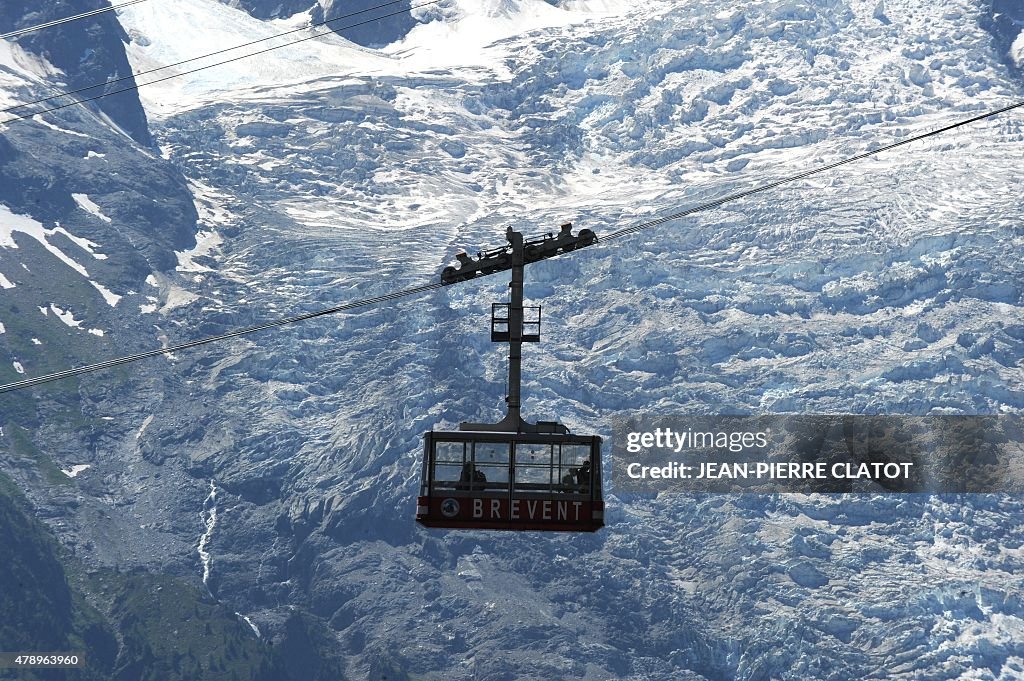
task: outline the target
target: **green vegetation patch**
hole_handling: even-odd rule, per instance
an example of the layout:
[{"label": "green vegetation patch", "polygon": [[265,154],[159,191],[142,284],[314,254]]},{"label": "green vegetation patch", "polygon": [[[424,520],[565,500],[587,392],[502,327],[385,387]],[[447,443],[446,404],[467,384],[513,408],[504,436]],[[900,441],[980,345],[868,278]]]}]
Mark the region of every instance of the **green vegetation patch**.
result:
[{"label": "green vegetation patch", "polygon": [[108,678],[116,648],[116,639],[100,614],[70,587],[61,561],[63,550],[46,527],[31,515],[26,501],[12,481],[0,472],[0,542],[4,547],[4,557],[0,564],[0,643],[5,651],[40,652],[85,652],[87,668],[67,671],[47,670],[18,670],[15,677],[8,677],[0,670],[0,678],[16,678],[20,681],[39,681],[63,678],[97,681]]},{"label": "green vegetation patch", "polygon": [[108,598],[112,604],[111,616],[122,635],[123,644],[114,678],[141,681],[169,681],[202,679],[206,681],[278,680],[289,678],[271,647],[254,636],[253,631],[232,612],[206,595],[195,586],[169,576],[137,571],[128,573],[105,572],[91,578],[95,592]]}]

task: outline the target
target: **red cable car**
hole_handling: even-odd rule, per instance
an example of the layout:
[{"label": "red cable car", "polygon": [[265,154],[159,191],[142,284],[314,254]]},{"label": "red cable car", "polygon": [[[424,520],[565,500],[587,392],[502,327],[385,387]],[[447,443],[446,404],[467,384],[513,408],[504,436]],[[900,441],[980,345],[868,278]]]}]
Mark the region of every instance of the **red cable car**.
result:
[{"label": "red cable car", "polygon": [[508,415],[497,424],[462,423],[458,431],[431,431],[424,435],[425,448],[416,518],[423,526],[445,528],[568,531],[596,531],[604,525],[601,479],[601,437],[570,434],[565,426],[552,422],[527,423],[520,415],[521,343],[540,341],[540,307],[528,308],[536,313],[526,320],[523,304],[523,264],[589,245],[597,239],[590,230],[583,230],[576,236],[571,235],[571,224],[565,224],[560,234],[524,243],[522,235],[508,228],[509,247],[480,254],[476,261],[462,255],[460,268],[446,267],[441,279],[448,284],[505,269],[512,269],[511,302],[492,306],[491,336],[494,342],[507,342],[510,346]]},{"label": "red cable car", "polygon": [[601,437],[556,433],[509,433],[459,430],[425,433],[425,456],[417,515],[417,521],[428,527],[572,531],[594,531],[603,526],[600,460]]}]

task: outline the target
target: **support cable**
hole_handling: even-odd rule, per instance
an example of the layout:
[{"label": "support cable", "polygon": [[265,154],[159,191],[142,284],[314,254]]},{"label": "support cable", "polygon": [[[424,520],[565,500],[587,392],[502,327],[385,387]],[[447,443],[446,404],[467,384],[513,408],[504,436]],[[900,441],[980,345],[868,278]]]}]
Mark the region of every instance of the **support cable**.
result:
[{"label": "support cable", "polygon": [[0,386],[0,394],[30,387],[83,374],[110,368],[152,357],[169,354],[211,343],[218,342],[251,334],[268,329],[295,323],[362,307],[370,306],[442,288],[441,282],[436,282],[369,298],[363,299],[329,308],[293,316],[189,342],[121,357],[6,384]]},{"label": "support cable", "polygon": [[[400,3],[406,0],[393,0],[386,3],[331,19],[220,50],[144,71],[113,79],[100,83],[60,93],[36,100],[0,109],[0,113],[8,113],[16,109],[87,91],[121,82],[132,80],[138,76],[149,74],[239,49],[294,33],[307,31],[345,19]],[[162,82],[294,45],[328,35],[332,31],[322,32],[252,52],[141,83],[137,83],[90,97],[84,97],[71,102],[46,108],[30,113],[15,115],[0,122],[0,126],[38,115],[97,100],[105,97],[138,89],[145,86]],[[368,24],[426,6],[437,4],[443,0],[429,0],[403,9],[344,26],[340,30],[345,30]]]},{"label": "support cable", "polygon": [[731,202],[753,195],[867,158],[904,145],[944,133],[1024,106],[1024,100],[994,110],[889,144],[816,168],[761,185],[757,187],[725,196],[670,215],[658,218],[636,225],[621,229],[599,238],[600,242],[607,242],[700,212],[716,208]]},{"label": "support cable", "polygon": [[148,0],[129,0],[120,4],[103,7],[79,14],[24,28],[16,30],[11,32],[0,34],[0,39],[6,39],[49,28],[110,11],[147,1]]},{"label": "support cable", "polygon": [[[360,300],[321,310],[285,318],[246,328],[173,346],[122,357],[7,384],[0,385],[0,394],[30,387],[57,380],[113,367],[147,358],[170,353],[246,335],[269,329],[361,307],[373,305],[442,288],[447,285],[439,281],[432,283]],[[951,124],[832,163],[705,203],[683,211],[618,230],[604,237],[599,237],[598,243],[612,241],[689,215],[719,207],[727,203],[749,196],[872,156],[917,141],[941,134],[1024,106],[1022,101]]]}]

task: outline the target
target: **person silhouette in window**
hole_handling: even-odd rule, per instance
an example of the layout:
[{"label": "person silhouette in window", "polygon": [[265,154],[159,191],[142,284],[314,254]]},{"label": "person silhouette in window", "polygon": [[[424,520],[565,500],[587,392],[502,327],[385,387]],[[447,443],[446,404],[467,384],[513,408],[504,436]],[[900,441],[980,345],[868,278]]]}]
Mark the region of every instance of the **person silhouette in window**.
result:
[{"label": "person silhouette in window", "polygon": [[591,475],[591,467],[589,459],[585,459],[582,465],[576,471],[576,478],[577,484],[581,486],[585,490],[589,488]]},{"label": "person silhouette in window", "polygon": [[473,489],[484,489],[487,480],[484,473],[476,469],[472,463],[467,462],[463,466],[459,482],[456,486],[456,489],[464,490]]}]

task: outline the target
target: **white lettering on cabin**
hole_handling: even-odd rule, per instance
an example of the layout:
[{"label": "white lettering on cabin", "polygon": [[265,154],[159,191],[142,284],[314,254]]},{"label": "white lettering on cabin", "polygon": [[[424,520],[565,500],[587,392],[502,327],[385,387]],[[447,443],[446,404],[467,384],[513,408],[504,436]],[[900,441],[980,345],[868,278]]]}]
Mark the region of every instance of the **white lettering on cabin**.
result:
[{"label": "white lettering on cabin", "polygon": [[[557,501],[552,509],[552,500],[526,500],[526,520],[535,520],[539,519],[548,521],[553,519],[553,509],[556,520],[569,520],[569,501]],[[483,519],[485,514],[484,505],[485,499],[473,498],[472,517],[476,519]],[[501,499],[490,499],[490,507],[489,520],[501,520]],[[509,519],[514,520],[522,519],[520,500],[512,500],[509,505]],[[579,521],[583,502],[572,501],[573,520]]]}]

